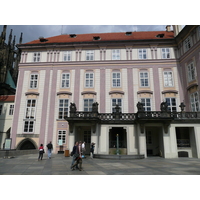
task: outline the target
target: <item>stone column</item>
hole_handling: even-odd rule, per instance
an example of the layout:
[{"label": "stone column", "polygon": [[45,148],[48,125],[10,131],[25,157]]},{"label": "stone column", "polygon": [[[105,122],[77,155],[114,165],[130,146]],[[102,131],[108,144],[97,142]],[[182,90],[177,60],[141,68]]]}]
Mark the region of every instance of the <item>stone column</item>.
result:
[{"label": "stone column", "polygon": [[138,150],[139,155],[142,155],[143,154],[146,159],[147,155],[146,142],[146,135],[147,134],[143,133],[142,134],[141,127],[138,126],[137,129],[138,127],[138,148],[139,152]]}]

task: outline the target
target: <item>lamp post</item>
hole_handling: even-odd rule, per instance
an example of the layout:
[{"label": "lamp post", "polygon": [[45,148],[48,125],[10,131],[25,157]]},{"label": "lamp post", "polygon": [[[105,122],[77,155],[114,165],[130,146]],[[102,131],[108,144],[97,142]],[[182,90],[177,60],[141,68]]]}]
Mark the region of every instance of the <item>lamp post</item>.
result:
[{"label": "lamp post", "polygon": [[117,155],[119,155],[119,141],[118,134],[116,135],[117,139]]}]

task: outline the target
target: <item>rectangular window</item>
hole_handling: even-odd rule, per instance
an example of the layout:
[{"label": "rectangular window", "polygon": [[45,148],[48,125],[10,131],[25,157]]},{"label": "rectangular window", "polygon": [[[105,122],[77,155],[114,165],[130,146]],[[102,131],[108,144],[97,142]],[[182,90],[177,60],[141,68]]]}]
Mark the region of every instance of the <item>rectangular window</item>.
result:
[{"label": "rectangular window", "polygon": [[34,99],[28,99],[27,102],[26,107],[26,111],[24,123],[24,132],[33,132],[35,118],[36,108],[36,100]]},{"label": "rectangular window", "polygon": [[86,53],[86,61],[94,60],[94,51],[92,50],[87,50]]},{"label": "rectangular window", "polygon": [[146,111],[151,111],[151,99],[149,98],[141,98],[140,102],[142,103],[145,110]]},{"label": "rectangular window", "polygon": [[93,72],[89,72],[85,74],[85,87],[88,88],[93,88],[94,86],[94,73]]},{"label": "rectangular window", "polygon": [[63,73],[62,76],[62,85],[61,83],[62,87],[63,88],[69,88],[70,86],[70,74],[68,73]]},{"label": "rectangular window", "polygon": [[167,101],[168,107],[168,111],[173,112],[177,110],[176,105],[176,98],[165,98],[166,103]]},{"label": "rectangular window", "polygon": [[199,99],[198,92],[196,92],[190,95],[191,110],[193,112],[198,112],[199,110]]},{"label": "rectangular window", "polygon": [[2,113],[3,105],[0,105],[0,116]]},{"label": "rectangular window", "polygon": [[41,58],[41,53],[39,52],[35,52],[33,55],[33,62],[40,62]]},{"label": "rectangular window", "polygon": [[147,59],[147,50],[145,49],[139,49],[138,51],[139,59]]},{"label": "rectangular window", "polygon": [[120,72],[113,72],[112,75],[112,87],[121,87],[121,76]]},{"label": "rectangular window", "polygon": [[195,68],[193,62],[189,64],[188,67],[188,82],[190,82],[194,80],[195,80],[196,75],[195,70]]},{"label": "rectangular window", "polygon": [[71,61],[71,51],[67,51],[63,53],[63,60],[66,61]]},{"label": "rectangular window", "polygon": [[116,112],[115,108],[117,104],[121,109],[120,113],[121,111],[122,113],[122,99],[116,98],[117,99],[112,99],[112,112]]},{"label": "rectangular window", "polygon": [[9,114],[9,115],[13,115],[14,111],[14,105],[10,105]]},{"label": "rectangular window", "polygon": [[66,119],[64,118],[68,116],[69,104],[69,100],[67,99],[59,99],[59,109],[58,118],[61,119]]},{"label": "rectangular window", "polygon": [[26,113],[25,119],[35,119],[35,115],[36,105],[36,100],[32,99],[28,99],[30,100],[27,100]]},{"label": "rectangular window", "polygon": [[162,58],[165,59],[170,58],[170,49],[168,48],[162,48],[161,52],[162,50]]},{"label": "rectangular window", "polygon": [[167,87],[172,87],[173,85],[173,79],[172,72],[168,71],[164,71],[164,86]]},{"label": "rectangular window", "polygon": [[61,141],[62,139],[62,143],[65,144],[66,144],[66,131],[58,131],[58,143],[60,139]]},{"label": "rectangular window", "polygon": [[112,50],[112,60],[120,60],[120,50]]},{"label": "rectangular window", "polygon": [[38,74],[31,74],[30,79],[30,88],[32,89],[36,89],[38,85]]},{"label": "rectangular window", "polygon": [[191,40],[189,36],[184,42],[185,50],[185,52],[189,50],[191,47]]},{"label": "rectangular window", "polygon": [[149,72],[140,72],[140,86],[143,87],[148,87],[149,86],[148,73]]},{"label": "rectangular window", "polygon": [[94,103],[94,99],[84,99],[84,111],[87,112],[91,112],[92,110],[92,104]]}]

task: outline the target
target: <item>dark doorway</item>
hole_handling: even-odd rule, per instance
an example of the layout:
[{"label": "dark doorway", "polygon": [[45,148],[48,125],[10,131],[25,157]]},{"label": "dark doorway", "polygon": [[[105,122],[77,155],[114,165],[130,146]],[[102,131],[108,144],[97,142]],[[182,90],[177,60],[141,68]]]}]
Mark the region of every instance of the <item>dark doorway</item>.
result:
[{"label": "dark doorway", "polygon": [[27,140],[25,141],[24,141],[20,147],[20,150],[27,150],[32,149],[36,149],[34,145],[31,141]]},{"label": "dark doorway", "polygon": [[147,157],[154,156],[162,156],[163,150],[163,149],[162,132],[160,127],[147,127],[146,130],[146,143],[147,153]]},{"label": "dark doorway", "polygon": [[112,129],[110,129],[109,134],[109,146],[110,152],[108,153],[112,154],[116,154],[115,153],[117,146],[117,135],[118,133],[119,145],[120,154],[127,154],[127,138],[126,129],[125,129],[122,127],[112,127]]}]

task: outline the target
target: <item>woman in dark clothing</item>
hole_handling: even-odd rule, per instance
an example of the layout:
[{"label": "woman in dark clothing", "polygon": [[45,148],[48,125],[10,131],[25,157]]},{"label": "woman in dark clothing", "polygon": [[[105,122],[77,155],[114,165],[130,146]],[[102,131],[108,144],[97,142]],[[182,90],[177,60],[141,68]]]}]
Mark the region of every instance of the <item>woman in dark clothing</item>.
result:
[{"label": "woman in dark clothing", "polygon": [[91,158],[93,158],[94,151],[95,145],[95,143],[93,143],[92,142],[90,151],[91,153]]},{"label": "woman in dark clothing", "polygon": [[41,144],[39,148],[39,153],[38,162],[41,158],[42,161],[44,151],[43,144]]},{"label": "woman in dark clothing", "polygon": [[70,168],[72,169],[72,167],[74,164],[76,157],[77,150],[78,142],[75,142],[72,152],[73,152],[73,154],[71,166]]}]

